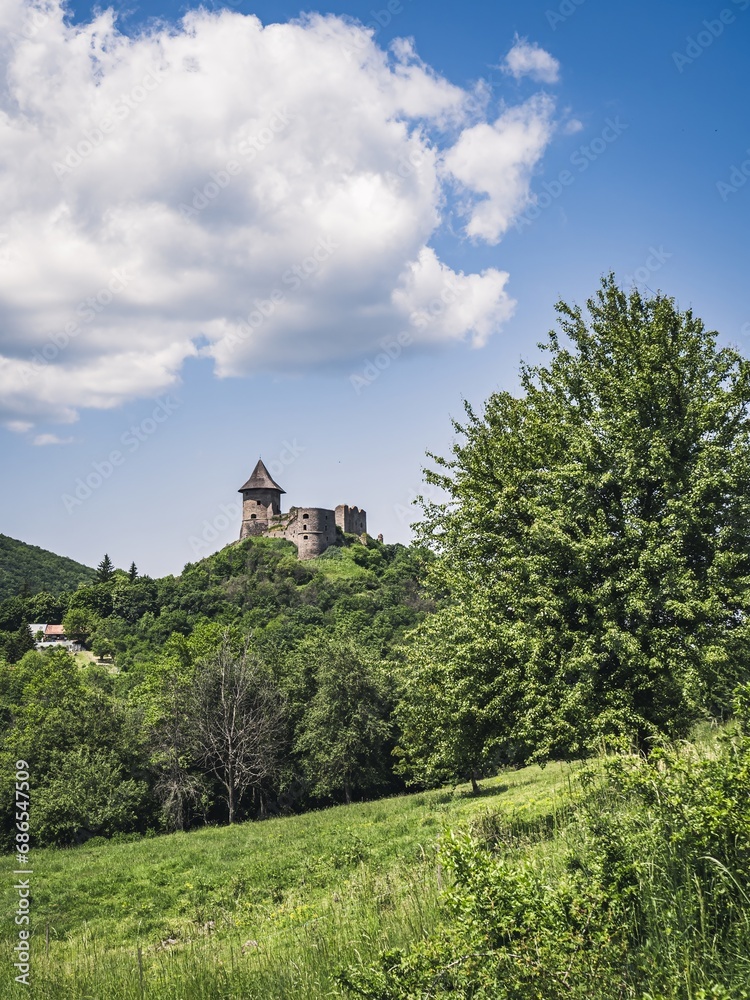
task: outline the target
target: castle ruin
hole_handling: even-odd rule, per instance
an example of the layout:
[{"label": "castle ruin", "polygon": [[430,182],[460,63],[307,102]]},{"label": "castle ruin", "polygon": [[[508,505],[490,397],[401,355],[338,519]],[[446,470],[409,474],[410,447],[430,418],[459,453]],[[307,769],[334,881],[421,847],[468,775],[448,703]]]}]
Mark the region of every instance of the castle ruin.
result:
[{"label": "castle ruin", "polygon": [[261,536],[281,538],[291,541],[296,545],[299,559],[309,559],[318,556],[337,541],[337,527],[343,532],[362,536],[366,534],[366,512],[357,507],[339,505],[334,510],[312,507],[293,507],[286,513],[281,512],[281,497],[285,492],[272,478],[263,462],[259,459],[249,479],[239,490],[243,497],[243,516],[239,540],[249,536]]}]

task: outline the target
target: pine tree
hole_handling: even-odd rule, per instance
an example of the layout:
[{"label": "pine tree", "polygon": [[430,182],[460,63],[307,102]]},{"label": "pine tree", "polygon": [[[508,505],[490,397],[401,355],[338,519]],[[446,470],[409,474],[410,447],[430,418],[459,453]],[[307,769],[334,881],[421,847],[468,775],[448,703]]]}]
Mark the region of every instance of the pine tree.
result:
[{"label": "pine tree", "polygon": [[105,553],[104,557],[97,567],[97,578],[98,582],[105,583],[112,579],[114,572],[114,566],[109,556]]},{"label": "pine tree", "polygon": [[35,649],[35,641],[27,624],[22,624],[19,629],[12,633],[7,644],[6,652],[7,658],[9,663],[16,663],[23,657],[25,653]]},{"label": "pine tree", "polygon": [[138,571],[135,563],[133,560],[129,569],[128,574],[129,582],[134,583],[138,577]]}]

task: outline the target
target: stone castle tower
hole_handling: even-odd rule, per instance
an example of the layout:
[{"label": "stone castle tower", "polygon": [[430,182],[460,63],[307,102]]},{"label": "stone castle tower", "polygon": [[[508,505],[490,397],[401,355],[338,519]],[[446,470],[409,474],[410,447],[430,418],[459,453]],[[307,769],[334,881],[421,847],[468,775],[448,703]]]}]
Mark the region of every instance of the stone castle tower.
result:
[{"label": "stone castle tower", "polygon": [[274,481],[260,458],[249,479],[239,490],[243,497],[243,517],[239,539],[258,535],[288,539],[296,545],[299,559],[309,559],[319,555],[337,542],[337,528],[344,532],[360,535],[366,535],[366,512],[357,507],[339,505],[333,510],[311,507],[292,507],[288,513],[281,513],[281,495],[286,492]]}]

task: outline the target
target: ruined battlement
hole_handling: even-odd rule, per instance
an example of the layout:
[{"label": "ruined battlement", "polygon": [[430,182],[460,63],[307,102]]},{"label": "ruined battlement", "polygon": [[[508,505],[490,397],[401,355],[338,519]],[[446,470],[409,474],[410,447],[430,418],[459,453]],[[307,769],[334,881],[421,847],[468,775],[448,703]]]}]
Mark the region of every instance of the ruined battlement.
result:
[{"label": "ruined battlement", "polygon": [[343,532],[360,535],[365,534],[367,529],[366,522],[366,512],[358,507],[350,507],[347,505],[338,505],[335,510],[336,524]]},{"label": "ruined battlement", "polygon": [[281,512],[281,495],[286,493],[271,477],[263,462],[259,460],[251,476],[239,491],[243,496],[243,517],[240,532],[240,539],[250,536],[261,536],[283,538],[296,544],[299,559],[309,559],[319,555],[337,542],[337,528],[346,533],[365,535],[367,530],[366,513],[362,508],[339,505],[334,510],[325,508],[294,506],[286,513]]}]

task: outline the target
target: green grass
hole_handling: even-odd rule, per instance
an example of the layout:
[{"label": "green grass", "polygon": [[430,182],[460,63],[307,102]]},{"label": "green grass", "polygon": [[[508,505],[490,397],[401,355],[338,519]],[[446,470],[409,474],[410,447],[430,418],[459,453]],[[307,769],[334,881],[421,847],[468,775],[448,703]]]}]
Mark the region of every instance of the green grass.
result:
[{"label": "green grass", "polygon": [[[335,972],[352,961],[373,959],[383,948],[407,946],[433,929],[439,918],[438,889],[441,875],[435,864],[435,845],[446,829],[488,823],[493,812],[532,822],[552,814],[567,797],[570,766],[552,764],[545,769],[531,767],[484,782],[481,796],[471,796],[467,787],[416,794],[253,823],[119,843],[105,842],[68,850],[40,850],[33,852],[32,947],[32,987],[17,986],[10,975],[0,976],[0,997],[67,998],[71,1000],[152,997],[161,1000],[196,1000],[200,998],[311,998],[333,996]],[[9,874],[3,886],[5,955],[15,942],[13,881]],[[45,928],[49,927],[49,957],[45,953]]]},{"label": "green grass", "polygon": [[348,580],[369,581],[375,585],[377,584],[377,575],[371,570],[355,561],[355,555],[358,545],[353,546],[329,548],[323,555],[307,561],[307,566],[317,572],[334,581]]}]

